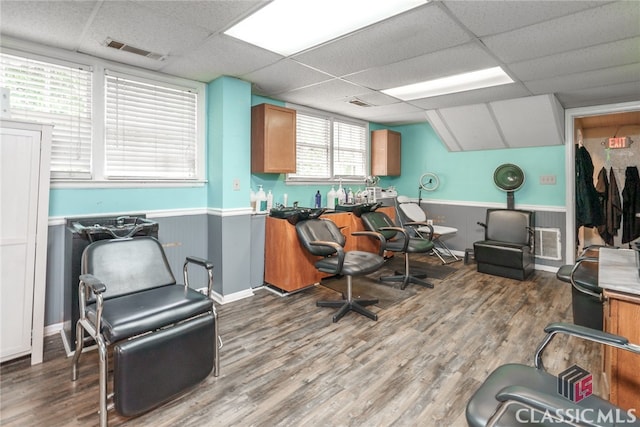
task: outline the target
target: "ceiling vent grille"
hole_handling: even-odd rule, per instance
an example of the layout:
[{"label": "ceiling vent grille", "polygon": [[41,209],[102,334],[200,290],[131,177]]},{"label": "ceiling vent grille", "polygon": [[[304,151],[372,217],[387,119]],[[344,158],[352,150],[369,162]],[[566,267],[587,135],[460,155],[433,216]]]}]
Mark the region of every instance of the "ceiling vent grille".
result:
[{"label": "ceiling vent grille", "polygon": [[107,39],[105,43],[106,46],[111,48],[128,52],[155,60],[162,61],[166,59],[166,55],[159,54],[142,49],[134,47],[125,43],[116,41],[111,39]]},{"label": "ceiling vent grille", "polygon": [[357,98],[354,98],[348,101],[351,104],[361,107],[371,107],[372,105],[361,100]]}]

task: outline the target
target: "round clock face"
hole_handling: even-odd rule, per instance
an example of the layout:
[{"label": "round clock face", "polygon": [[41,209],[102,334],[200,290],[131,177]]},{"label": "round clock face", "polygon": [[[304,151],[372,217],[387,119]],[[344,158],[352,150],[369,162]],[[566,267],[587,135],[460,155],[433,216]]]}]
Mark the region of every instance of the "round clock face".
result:
[{"label": "round clock face", "polygon": [[434,173],[428,173],[423,174],[420,178],[420,186],[423,190],[428,191],[433,191],[437,189],[440,183],[438,176]]}]

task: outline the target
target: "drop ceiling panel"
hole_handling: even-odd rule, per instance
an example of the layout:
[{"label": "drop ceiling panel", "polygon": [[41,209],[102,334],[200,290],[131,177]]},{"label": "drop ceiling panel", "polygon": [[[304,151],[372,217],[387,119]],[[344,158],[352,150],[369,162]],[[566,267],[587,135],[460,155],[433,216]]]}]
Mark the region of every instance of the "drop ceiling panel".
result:
[{"label": "drop ceiling panel", "polygon": [[347,36],[295,56],[294,59],[337,76],[341,76],[374,67],[388,64],[461,44],[470,39],[468,33],[457,25],[447,14],[434,4],[431,3],[416,9],[411,13],[405,13]]},{"label": "drop ceiling panel", "polygon": [[245,75],[281,60],[282,56],[223,35],[217,35],[209,38],[206,42],[179,58],[172,58],[162,70],[169,74],[182,74],[199,81],[208,82],[222,75],[235,76]]},{"label": "drop ceiling panel", "polygon": [[426,112],[428,120],[432,128],[438,135],[449,151],[455,152],[457,151],[461,151],[461,147],[444,120],[442,116],[438,110],[428,110]]},{"label": "drop ceiling panel", "polygon": [[490,107],[501,132],[507,145],[512,148],[554,145],[562,145],[564,141],[564,110],[553,95],[541,95],[500,101],[490,103]]},{"label": "drop ceiling panel", "polygon": [[506,148],[506,146],[496,126],[491,112],[486,104],[476,104],[450,108],[440,109],[439,112],[448,129],[463,150],[472,150]]},{"label": "drop ceiling panel", "polygon": [[[325,73],[320,72],[290,59],[283,59],[275,63],[242,76],[245,80],[259,82],[261,83],[254,85],[254,89],[260,94],[265,95],[276,95],[280,93],[315,84],[324,81],[332,79],[333,77]],[[287,79],[283,79],[282,76],[291,76]]]},{"label": "drop ceiling panel", "polygon": [[[209,32],[202,28],[182,23],[162,14],[134,3],[126,2],[103,2],[80,46],[82,52],[122,62],[136,61],[138,55],[109,48],[104,45],[107,38],[122,42],[131,46],[163,55],[175,56],[181,55],[199,45],[209,36]],[[163,31],[156,31],[161,27]]]},{"label": "drop ceiling panel", "polygon": [[640,75],[640,63],[626,65],[579,73],[566,75],[564,76],[525,82],[525,86],[534,94],[543,94],[552,92],[558,88],[566,91],[575,90],[579,90],[614,84],[637,82]]},{"label": "drop ceiling panel", "polygon": [[[345,104],[347,99],[354,97],[363,92],[363,88],[361,87],[339,79],[334,79],[311,86],[287,92],[281,94],[280,98],[286,101],[322,109],[325,106],[332,106]],[[333,111],[331,108],[327,111]]]},{"label": "drop ceiling panel", "polygon": [[229,27],[229,23],[237,20],[246,15],[251,11],[264,5],[265,1],[252,1],[248,0],[238,1],[217,1],[203,0],[173,1],[138,0],[131,2],[143,7],[148,8],[173,20],[179,21],[186,25],[195,25],[207,29],[211,32],[217,32],[225,30]]},{"label": "drop ceiling panel", "polygon": [[510,63],[578,49],[597,44],[630,38],[640,35],[640,2],[630,1],[605,4],[597,8],[587,10],[563,17],[518,29],[498,35],[486,37],[482,39],[488,48],[504,61]]},{"label": "drop ceiling panel", "polygon": [[34,42],[52,46],[56,46],[65,49],[76,50],[86,24],[90,22],[92,11],[98,2],[93,1],[73,2],[11,1],[2,1],[0,5],[0,27],[3,35],[15,37]]},{"label": "drop ceiling panel", "polygon": [[480,1],[476,0],[466,1],[445,1],[444,3],[456,16],[462,23],[478,36],[484,36],[509,31],[520,27],[529,25],[573,13],[584,9],[603,4],[598,1],[545,1],[542,8],[539,0],[531,1]]},{"label": "drop ceiling panel", "polygon": [[366,70],[346,76],[345,79],[361,85],[375,89],[386,89],[441,77],[501,65],[476,43],[468,43],[462,45],[390,64]]},{"label": "drop ceiling panel", "polygon": [[429,110],[431,109],[453,107],[462,105],[475,104],[491,101],[514,98],[531,95],[530,91],[523,85],[518,83],[503,85],[490,88],[480,89],[459,93],[410,101],[414,105]]},{"label": "drop ceiling panel", "polygon": [[[556,92],[556,96],[563,105],[570,105],[573,107],[579,107],[603,104],[609,104],[625,102],[631,102],[640,100],[640,80],[634,82],[617,84],[567,92],[560,91]],[[600,104],[594,104],[594,99],[598,99]]]},{"label": "drop ceiling panel", "polygon": [[598,70],[627,64],[640,63],[640,36],[628,39],[606,43],[577,50],[510,64],[509,68],[517,78],[526,81],[534,79],[541,80],[546,78],[594,70]]}]

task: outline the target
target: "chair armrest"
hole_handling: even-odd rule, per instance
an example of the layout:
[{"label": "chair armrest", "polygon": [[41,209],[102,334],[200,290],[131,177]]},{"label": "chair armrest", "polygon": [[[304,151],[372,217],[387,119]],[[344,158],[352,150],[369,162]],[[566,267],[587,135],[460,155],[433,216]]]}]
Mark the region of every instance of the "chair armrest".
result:
[{"label": "chair armrest", "polygon": [[487,225],[485,223],[481,222],[477,222],[477,225],[479,225],[483,227],[485,230],[487,227]]},{"label": "chair armrest", "polygon": [[209,261],[203,258],[191,256],[187,256],[183,265],[183,278],[185,289],[189,288],[188,273],[188,265],[193,264],[197,265],[206,269],[208,277],[207,286],[207,297],[211,298],[211,294],[213,287],[213,271],[214,265]]},{"label": "chair armrest", "polygon": [[414,227],[427,227],[429,230],[428,235],[429,233],[429,240],[432,240],[434,235],[434,230],[432,224],[430,224],[426,222],[419,222],[413,221],[411,222],[405,222],[405,226],[406,225]]},{"label": "chair armrest", "polygon": [[329,241],[312,241],[308,244],[315,246],[324,246],[332,248],[335,250],[338,257],[338,263],[336,269],[336,274],[340,274],[342,270],[344,264],[345,252],[343,247],[339,244],[335,242]]},{"label": "chair armrest", "polygon": [[640,354],[640,345],[630,343],[627,338],[617,335],[574,324],[562,322],[554,322],[545,327],[546,336],[537,348],[534,359],[534,366],[539,369],[544,369],[542,358],[544,350],[556,334],[564,334],[576,337],[590,341],[629,351],[635,354]]},{"label": "chair armrest", "polygon": [[79,276],[80,283],[86,286],[95,294],[101,294],[105,292],[107,288],[105,284],[97,278],[91,274],[84,274]]},{"label": "chair armrest", "polygon": [[[523,386],[508,386],[499,391],[495,398],[501,403],[516,402],[561,420],[567,420],[578,423],[582,426],[602,426],[602,424],[596,423],[597,417],[585,417],[586,414],[593,415],[593,413],[567,399],[560,397],[560,395],[551,395]],[[495,416],[487,425],[491,425],[498,420],[499,416]],[[502,414],[501,410],[498,414]]]},{"label": "chair armrest", "polygon": [[350,234],[353,236],[370,236],[375,237],[379,239],[381,243],[380,245],[380,249],[378,255],[383,256],[384,252],[386,248],[386,238],[380,233],[373,231],[357,231]]},{"label": "chair armrest", "polygon": [[585,288],[579,284],[575,280],[575,275],[582,263],[599,263],[599,257],[591,257],[583,256],[577,259],[572,269],[570,276],[570,280],[572,285],[576,290],[580,292],[594,297],[602,301],[603,295],[601,294]]}]

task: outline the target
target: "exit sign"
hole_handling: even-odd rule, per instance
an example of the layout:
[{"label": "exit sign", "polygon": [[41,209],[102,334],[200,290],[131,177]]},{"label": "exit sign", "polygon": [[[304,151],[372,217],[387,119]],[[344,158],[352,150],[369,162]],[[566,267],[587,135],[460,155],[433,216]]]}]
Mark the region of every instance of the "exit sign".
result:
[{"label": "exit sign", "polygon": [[629,140],[628,137],[612,137],[614,138],[609,138],[608,143],[608,148],[614,149],[623,148],[628,148],[629,144]]}]

